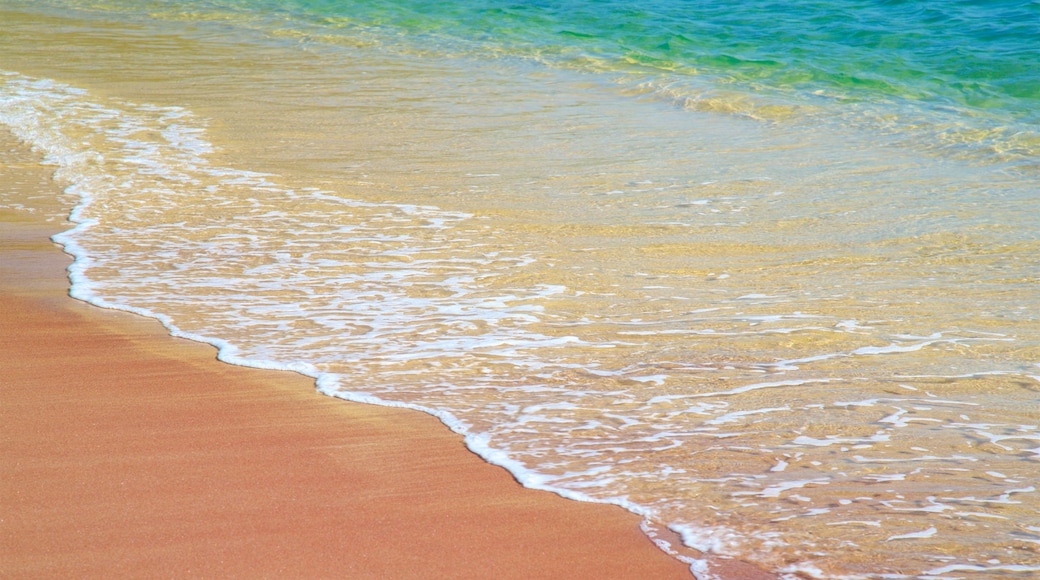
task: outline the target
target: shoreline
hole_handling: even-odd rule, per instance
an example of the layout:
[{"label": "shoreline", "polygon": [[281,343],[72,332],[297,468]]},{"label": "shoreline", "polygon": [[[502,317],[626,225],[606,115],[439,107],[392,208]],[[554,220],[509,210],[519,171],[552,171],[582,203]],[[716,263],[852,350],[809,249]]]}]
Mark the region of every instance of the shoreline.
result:
[{"label": "shoreline", "polygon": [[[292,373],[238,367],[216,361],[214,347],[169,336],[158,321],[95,307],[68,297],[64,269],[71,260],[48,237],[64,228],[41,218],[61,211],[56,200],[42,211],[1,209],[0,348],[5,373],[0,419],[4,457],[0,517],[0,575],[44,577],[96,577],[117,575],[355,577],[690,578],[688,566],[659,550],[640,529],[640,518],[615,506],[578,502],[520,486],[504,469],[485,463],[434,417],[414,411],[345,402],[315,393],[312,380]],[[19,157],[6,166],[0,187],[34,189],[37,200],[56,197],[57,185],[41,193],[39,184],[52,170],[27,161],[31,155],[4,134],[2,155]],[[710,574],[724,578],[769,578],[773,576],[734,560],[711,559]]]}]

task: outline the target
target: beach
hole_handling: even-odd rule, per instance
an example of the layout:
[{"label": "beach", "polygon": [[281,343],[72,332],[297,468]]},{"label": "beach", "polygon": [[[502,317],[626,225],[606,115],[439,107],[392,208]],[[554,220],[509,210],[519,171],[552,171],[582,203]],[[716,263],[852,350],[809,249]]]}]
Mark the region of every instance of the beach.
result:
[{"label": "beach", "polygon": [[[58,212],[56,191],[31,191],[49,183],[49,170],[4,136],[5,161],[0,186],[37,194],[17,211],[3,210],[0,264],[3,383],[1,413],[3,472],[0,495],[0,575],[7,577],[215,577],[666,578],[691,577],[687,566],[656,548],[640,529],[640,518],[617,507],[576,502],[519,486],[504,469],[484,463],[435,418],[414,411],[349,403],[316,394],[311,379],[291,373],[242,368],[217,362],[212,346],[170,337],[155,320],[99,309],[69,298],[64,270],[70,261],[49,238],[61,225],[41,218]],[[770,577],[729,562],[733,578]]]},{"label": "beach", "polygon": [[0,9],[0,207],[3,242],[3,571],[18,576],[151,575],[356,577],[447,576],[756,578],[744,561],[787,579],[1019,577],[1040,571],[1040,262],[1040,124],[1035,63],[1040,5],[873,6],[850,0],[791,6],[679,0],[556,3],[270,0],[9,0]]}]

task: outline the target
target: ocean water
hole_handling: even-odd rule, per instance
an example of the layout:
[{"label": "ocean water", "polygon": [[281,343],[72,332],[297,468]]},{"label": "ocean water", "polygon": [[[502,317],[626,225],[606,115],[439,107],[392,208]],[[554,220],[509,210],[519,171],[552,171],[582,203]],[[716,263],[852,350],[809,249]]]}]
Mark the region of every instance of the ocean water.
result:
[{"label": "ocean water", "polygon": [[216,344],[225,362],[305,373],[327,394],[351,400],[416,408],[438,415],[479,455],[510,470],[522,484],[581,500],[616,503],[644,516],[647,530],[702,578],[712,578],[711,565],[661,538],[668,527],[694,550],[746,559],[789,578],[1026,578],[1040,574],[1040,40],[1040,3],[1033,1],[830,1],[464,2],[3,0],[0,14],[0,122],[54,166],[77,227],[55,238],[74,256],[71,295],[93,303],[154,316],[175,334]]}]

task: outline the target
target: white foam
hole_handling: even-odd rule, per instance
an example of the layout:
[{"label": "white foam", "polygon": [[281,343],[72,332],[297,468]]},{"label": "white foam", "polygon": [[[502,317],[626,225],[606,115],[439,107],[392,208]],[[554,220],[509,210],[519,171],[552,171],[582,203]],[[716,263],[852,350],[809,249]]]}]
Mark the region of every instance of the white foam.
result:
[{"label": "white foam", "polygon": [[952,572],[985,572],[989,573],[998,572],[1040,572],[1040,565],[1020,565],[1014,564],[1006,565],[988,566],[961,564],[954,564],[939,568],[931,569],[922,573],[926,576],[937,576],[951,573]]},{"label": "white foam", "polygon": [[636,376],[632,376],[626,377],[631,380],[643,383],[653,383],[657,385],[663,385],[669,377],[669,375],[663,374],[656,374],[658,375]]},{"label": "white foam", "polygon": [[910,539],[920,539],[929,538],[935,535],[938,530],[934,526],[925,530],[917,532],[913,532],[905,534],[891,536],[885,540],[888,541],[901,540]]},{"label": "white foam", "polygon": [[774,472],[781,472],[785,471],[789,464],[783,460],[778,460],[776,465],[770,468],[769,471]]},{"label": "white foam", "polygon": [[816,478],[809,480],[789,481],[783,482],[767,487],[760,491],[750,491],[732,492],[732,496],[751,496],[767,498],[777,498],[783,493],[792,489],[799,489],[808,486],[826,485],[832,482],[827,478]]},{"label": "white foam", "polygon": [[[801,513],[791,514],[791,515],[775,518],[769,521],[777,523],[799,518],[816,516],[829,513],[832,511],[827,508],[814,508]],[[792,496],[790,497],[802,501],[808,501],[808,498]]]},{"label": "white foam", "polygon": [[839,444],[846,445],[886,442],[890,440],[891,436],[886,433],[879,433],[867,438],[850,438],[834,436],[829,436],[825,439],[821,439],[807,436],[798,436],[791,442],[796,445],[803,445],[815,447],[821,447]]},{"label": "white foam", "polygon": [[882,501],[881,504],[896,512],[911,512],[934,513],[941,513],[955,509],[954,506],[936,501],[935,496],[929,496],[927,499],[930,505],[922,507],[907,507],[909,508],[894,507],[898,503],[905,503],[901,501]]},{"label": "white foam", "polygon": [[688,546],[705,553],[724,555],[736,555],[747,539],[744,535],[732,529],[721,526],[704,526],[674,525],[669,527],[677,533],[679,533],[684,545]]},{"label": "white foam", "polygon": [[827,378],[825,379],[815,379],[791,380],[772,382],[754,383],[740,387],[724,391],[705,393],[700,393],[675,397],[676,398],[697,398],[723,396],[731,396],[761,389],[765,389],[785,387],[794,387],[803,386],[809,384],[839,382],[841,379],[833,378]]},{"label": "white foam", "polygon": [[895,474],[867,474],[862,478],[879,483],[884,482],[901,481],[905,480],[908,474],[900,473]]}]

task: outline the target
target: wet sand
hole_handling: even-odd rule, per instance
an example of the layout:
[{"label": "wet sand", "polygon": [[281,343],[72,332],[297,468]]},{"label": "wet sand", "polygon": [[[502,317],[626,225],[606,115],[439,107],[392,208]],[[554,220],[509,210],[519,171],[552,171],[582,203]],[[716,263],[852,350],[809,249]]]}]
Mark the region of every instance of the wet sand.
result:
[{"label": "wet sand", "polygon": [[[154,577],[439,578],[690,578],[688,567],[660,550],[639,530],[640,518],[617,507],[576,502],[519,486],[504,469],[487,464],[464,448],[463,441],[434,418],[418,412],[348,403],[315,393],[311,379],[290,373],[242,368],[217,362],[211,346],[170,337],[157,321],[97,308],[69,298],[64,270],[70,260],[47,237],[68,226],[52,218],[63,210],[53,201],[58,185],[39,191],[51,170],[36,165],[4,135],[0,142],[0,188],[21,191],[20,208],[0,208],[0,446],[0,576],[26,578]],[[740,563],[720,560],[712,571],[727,578],[772,578]]]}]

